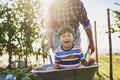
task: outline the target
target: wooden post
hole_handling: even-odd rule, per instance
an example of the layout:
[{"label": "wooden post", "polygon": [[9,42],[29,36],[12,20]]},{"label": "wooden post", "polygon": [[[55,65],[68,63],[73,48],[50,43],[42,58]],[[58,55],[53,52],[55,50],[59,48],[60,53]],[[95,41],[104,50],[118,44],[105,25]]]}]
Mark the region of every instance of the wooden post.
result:
[{"label": "wooden post", "polygon": [[94,21],[95,33],[95,45],[96,49],[95,47],[96,51],[96,61],[98,64],[98,53],[97,40],[97,34],[96,25],[96,21]]},{"label": "wooden post", "polygon": [[111,33],[110,20],[110,13],[108,8],[107,10],[108,22],[108,31],[109,43],[109,49],[110,61],[110,80],[113,80],[113,76],[112,67],[112,46],[111,37]]},{"label": "wooden post", "polygon": [[[96,57],[96,61],[98,64],[98,51],[97,38],[97,34],[96,25],[96,21],[94,21],[94,26],[95,30],[94,28],[95,32],[95,47],[96,51],[95,49]],[[99,75],[99,72],[97,68],[97,75]]]}]

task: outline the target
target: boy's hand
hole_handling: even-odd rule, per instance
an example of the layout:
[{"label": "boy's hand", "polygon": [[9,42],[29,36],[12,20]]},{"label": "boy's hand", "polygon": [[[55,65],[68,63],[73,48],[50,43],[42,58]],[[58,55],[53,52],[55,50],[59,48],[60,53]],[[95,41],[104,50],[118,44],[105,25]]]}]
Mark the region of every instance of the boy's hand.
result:
[{"label": "boy's hand", "polygon": [[89,65],[90,65],[94,64],[95,60],[96,59],[90,58],[89,61]]},{"label": "boy's hand", "polygon": [[56,64],[54,65],[55,69],[59,69],[59,67],[60,69],[59,64]]}]

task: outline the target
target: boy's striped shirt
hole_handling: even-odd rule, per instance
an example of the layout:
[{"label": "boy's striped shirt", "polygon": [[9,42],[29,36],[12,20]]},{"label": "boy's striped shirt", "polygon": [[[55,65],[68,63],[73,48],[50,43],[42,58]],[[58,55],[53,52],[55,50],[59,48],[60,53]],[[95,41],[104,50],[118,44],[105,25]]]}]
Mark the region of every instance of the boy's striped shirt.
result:
[{"label": "boy's striped shirt", "polygon": [[61,68],[73,68],[81,66],[80,65],[80,60],[84,59],[85,58],[83,53],[80,51],[80,47],[76,45],[72,45],[74,46],[70,49],[68,50],[63,50],[62,47],[57,48],[55,51],[55,62],[58,63]]}]

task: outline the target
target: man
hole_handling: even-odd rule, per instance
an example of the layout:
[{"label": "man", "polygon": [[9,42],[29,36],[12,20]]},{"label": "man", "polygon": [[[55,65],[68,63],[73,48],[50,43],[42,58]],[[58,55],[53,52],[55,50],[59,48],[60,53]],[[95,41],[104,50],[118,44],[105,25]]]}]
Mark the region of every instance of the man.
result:
[{"label": "man", "polygon": [[94,50],[94,45],[91,27],[89,20],[87,16],[87,13],[83,4],[82,1],[78,0],[56,0],[49,6],[48,10],[45,20],[46,25],[47,29],[46,34],[48,42],[48,44],[46,48],[45,47],[45,52],[49,50],[51,47],[54,50],[60,45],[59,40],[59,39],[56,33],[60,26],[70,25],[71,26],[74,28],[76,34],[75,35],[75,40],[72,42],[75,44],[80,45],[81,40],[80,39],[80,33],[79,24],[81,23],[83,26],[88,37],[89,41],[88,50],[91,50],[91,54],[93,53],[95,49]]}]

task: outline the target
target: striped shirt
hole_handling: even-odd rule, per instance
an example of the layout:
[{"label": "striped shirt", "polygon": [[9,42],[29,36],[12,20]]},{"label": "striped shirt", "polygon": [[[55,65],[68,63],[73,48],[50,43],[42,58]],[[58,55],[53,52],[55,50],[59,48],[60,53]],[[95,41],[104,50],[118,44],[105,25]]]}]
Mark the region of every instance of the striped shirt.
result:
[{"label": "striped shirt", "polygon": [[70,49],[68,50],[64,50],[62,49],[64,48],[60,47],[55,50],[55,63],[58,63],[61,69],[62,68],[75,68],[80,66],[80,60],[84,59],[85,58],[83,53],[80,51],[80,47],[76,45],[72,45],[74,46]]},{"label": "striped shirt", "polygon": [[63,0],[65,1],[61,0],[55,0],[50,6],[48,9],[47,15],[45,19],[45,20],[47,27],[48,31],[50,31],[50,29],[57,30],[60,26],[64,26],[69,25],[73,27],[75,28],[73,29],[77,29],[78,26],[79,28],[79,23],[81,23],[83,25],[84,29],[92,28],[91,27],[91,26],[89,22],[89,19],[88,19],[86,10],[82,2],[83,1],[77,0]]}]

